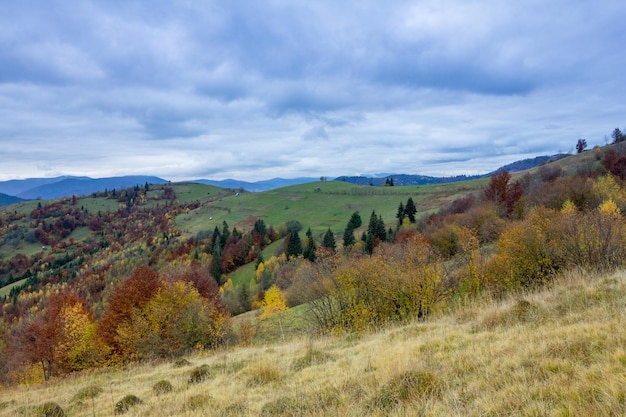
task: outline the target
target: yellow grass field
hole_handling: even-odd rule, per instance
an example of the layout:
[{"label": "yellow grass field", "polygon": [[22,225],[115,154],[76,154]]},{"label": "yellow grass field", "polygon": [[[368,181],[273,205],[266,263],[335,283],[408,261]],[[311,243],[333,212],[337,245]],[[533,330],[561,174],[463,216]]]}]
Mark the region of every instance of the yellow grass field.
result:
[{"label": "yellow grass field", "polygon": [[[482,300],[457,304],[423,322],[416,322],[371,333],[319,337],[299,336],[287,341],[200,353],[186,358],[191,364],[177,367],[174,361],[135,365],[124,368],[94,371],[53,380],[44,385],[14,387],[0,391],[0,416],[56,415],[43,413],[39,407],[47,402],[56,402],[67,416],[112,416],[117,402],[130,393],[144,401],[123,415],[134,416],[529,416],[626,416],[626,272],[597,277],[573,272],[539,293],[513,297],[502,301]],[[205,364],[205,381],[189,383],[192,371]],[[171,392],[158,393],[152,388],[163,379],[172,384]]]}]

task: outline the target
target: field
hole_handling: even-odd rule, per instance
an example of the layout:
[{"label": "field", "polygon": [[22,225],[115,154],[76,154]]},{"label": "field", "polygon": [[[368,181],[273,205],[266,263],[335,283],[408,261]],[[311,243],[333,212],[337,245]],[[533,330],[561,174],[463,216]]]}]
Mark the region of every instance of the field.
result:
[{"label": "field", "polygon": [[[188,356],[189,365],[171,361],[140,364],[119,369],[99,370],[52,380],[48,384],[11,388],[0,392],[0,416],[32,416],[45,402],[56,402],[68,416],[112,416],[117,402],[130,393],[139,397],[143,403],[129,409],[128,416],[308,416],[331,415],[354,416],[442,416],[596,416],[623,415],[626,411],[626,334],[623,330],[626,317],[626,274],[618,273],[610,276],[568,275],[543,292],[514,297],[498,302],[486,299],[456,305],[428,320],[368,333],[319,337],[301,333],[293,335],[285,342],[257,342],[250,346],[232,347],[213,352],[197,352]],[[201,365],[206,365],[199,383],[187,382]],[[158,391],[154,386],[160,381],[169,381],[173,389]]]},{"label": "field", "polygon": [[359,211],[364,222],[368,221],[372,210],[381,215],[388,226],[394,225],[396,212],[400,203],[405,203],[409,197],[413,199],[418,210],[418,216],[436,211],[454,199],[483,188],[488,180],[475,180],[465,182],[437,185],[397,187],[366,187],[340,182],[316,182],[293,186],[257,193],[235,193],[225,194],[208,202],[198,209],[179,215],[176,219],[176,224],[189,238],[204,230],[212,231],[216,226],[221,228],[222,222],[226,220],[230,227],[251,228],[254,218],[262,218],[267,225],[277,226],[289,220],[298,220],[305,230],[310,227],[316,239],[320,239],[329,227],[336,235],[341,234],[353,212]]}]

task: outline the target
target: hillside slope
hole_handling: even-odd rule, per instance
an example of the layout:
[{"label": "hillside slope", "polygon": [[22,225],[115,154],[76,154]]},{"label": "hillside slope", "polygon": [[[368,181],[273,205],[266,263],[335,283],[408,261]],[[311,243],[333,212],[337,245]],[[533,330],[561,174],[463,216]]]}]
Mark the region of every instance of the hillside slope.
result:
[{"label": "hillside slope", "polygon": [[[70,416],[89,415],[114,416],[114,404],[130,393],[144,401],[127,415],[176,416],[308,416],[331,415],[354,416],[458,415],[469,416],[502,415],[575,415],[594,416],[623,415],[626,409],[626,350],[626,334],[623,329],[626,312],[626,274],[622,272],[609,276],[567,275],[548,290],[495,303],[485,300],[458,307],[451,313],[374,333],[315,338],[305,334],[285,343],[229,348],[216,352],[199,352],[189,357],[190,365],[179,367],[175,361],[134,366],[119,370],[107,370],[57,379],[46,385],[12,388],[0,392],[0,416],[29,415],[45,402],[55,402]],[[188,382],[193,370],[206,364],[206,380],[195,384]],[[159,393],[153,386],[164,380],[172,384],[172,392]]]}]

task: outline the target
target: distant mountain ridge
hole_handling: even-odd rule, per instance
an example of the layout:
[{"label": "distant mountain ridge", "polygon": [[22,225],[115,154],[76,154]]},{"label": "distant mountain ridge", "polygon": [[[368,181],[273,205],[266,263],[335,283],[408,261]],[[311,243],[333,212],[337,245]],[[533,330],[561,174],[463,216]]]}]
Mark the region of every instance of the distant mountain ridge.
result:
[{"label": "distant mountain ridge", "polygon": [[73,195],[82,196],[107,189],[121,189],[143,184],[147,183],[154,184],[161,184],[169,182],[159,177],[151,176],[127,176],[103,178],[98,178],[62,176],[53,178],[38,178],[0,182],[0,192],[12,196],[27,200],[38,199],[51,199],[69,197]]},{"label": "distant mountain ridge", "polygon": [[557,154],[550,156],[540,156],[517,161],[499,168],[487,174],[470,176],[466,175],[462,175],[446,177],[438,177],[419,175],[395,174],[382,174],[375,176],[342,176],[335,179],[337,181],[344,181],[359,185],[383,186],[391,179],[393,179],[393,185],[398,186],[424,185],[449,183],[489,177],[496,173],[506,170],[511,173],[531,169],[549,162],[554,161],[570,155],[566,154]]},{"label": "distant mountain ridge", "polygon": [[0,206],[2,206],[14,204],[19,202],[24,201],[24,200],[17,197],[8,195],[3,193],[0,193]]},{"label": "distant mountain ridge", "polygon": [[301,184],[311,182],[319,181],[319,178],[305,177],[301,177],[297,178],[289,179],[280,178],[276,178],[254,182],[246,182],[233,179],[219,180],[200,179],[191,181],[193,182],[225,188],[238,189],[243,189],[252,192],[259,192],[288,186]]},{"label": "distant mountain ridge", "polygon": [[[66,197],[87,195],[107,189],[122,189],[147,183],[152,184],[161,184],[170,182],[162,178],[154,176],[126,176],[102,178],[98,178],[67,176],[61,176],[52,178],[33,178],[0,182],[0,205],[6,205],[25,200],[40,199],[53,199]],[[549,156],[540,156],[514,162],[485,175],[440,177],[404,174],[383,174],[375,176],[341,176],[334,179],[338,181],[344,181],[360,185],[368,185],[379,186],[384,185],[387,178],[393,178],[394,185],[399,186],[437,184],[462,181],[491,176],[495,173],[504,170],[511,172],[517,172],[536,167],[549,161],[553,161],[568,156],[566,153]],[[276,178],[252,182],[241,181],[233,179],[219,180],[200,179],[187,181],[215,186],[223,188],[238,189],[254,192],[260,192],[288,186],[317,181],[321,178],[306,177],[290,178]]]}]

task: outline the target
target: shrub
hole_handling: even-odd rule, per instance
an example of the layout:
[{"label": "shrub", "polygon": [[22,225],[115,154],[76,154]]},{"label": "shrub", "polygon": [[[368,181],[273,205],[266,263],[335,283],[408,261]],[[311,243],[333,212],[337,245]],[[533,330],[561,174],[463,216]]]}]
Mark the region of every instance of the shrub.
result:
[{"label": "shrub", "polygon": [[169,381],[165,380],[161,380],[154,385],[153,388],[154,393],[158,396],[159,395],[165,394],[171,392],[173,388],[172,384]]},{"label": "shrub", "polygon": [[299,371],[307,367],[324,363],[335,359],[332,355],[313,349],[307,349],[307,353],[303,356],[294,360],[291,366],[292,370]]},{"label": "shrub", "polygon": [[268,383],[275,382],[281,379],[280,371],[274,367],[267,364],[263,364],[258,367],[252,370],[252,374],[247,384],[250,388],[251,387],[268,384]]},{"label": "shrub", "polygon": [[73,397],[72,401],[81,401],[94,398],[101,394],[103,390],[100,386],[93,385],[86,387],[79,390]]},{"label": "shrub", "polygon": [[187,359],[183,358],[177,358],[172,367],[179,368],[191,365],[191,364]]},{"label": "shrub", "polygon": [[36,413],[37,416],[46,417],[65,417],[65,414],[63,410],[57,403],[51,402],[47,402],[37,408]]},{"label": "shrub", "polygon": [[205,364],[200,366],[193,369],[188,380],[189,383],[200,383],[212,378],[212,374],[211,369],[208,365]]},{"label": "shrub", "polygon": [[200,409],[205,408],[212,399],[210,395],[204,394],[198,394],[189,397],[186,403],[186,408],[190,410],[196,410]]},{"label": "shrub", "polygon": [[130,394],[125,396],[122,400],[118,401],[115,405],[114,411],[115,415],[123,414],[129,411],[133,406],[139,405],[143,403],[143,401],[134,395]]},{"label": "shrub", "polygon": [[371,256],[349,259],[338,266],[324,284],[328,290],[328,295],[310,303],[311,313],[318,325],[328,330],[363,330],[369,327],[378,327],[393,321],[400,321],[428,316],[438,302],[447,294],[443,281],[445,270],[423,237],[416,236],[403,243],[390,246],[381,246],[376,253]]},{"label": "shrub", "polygon": [[442,395],[444,388],[443,384],[432,372],[411,370],[400,374],[391,378],[389,382],[382,387],[377,395],[371,400],[370,407],[385,410],[390,410],[400,404],[411,401],[426,400],[434,398],[438,398]]}]

